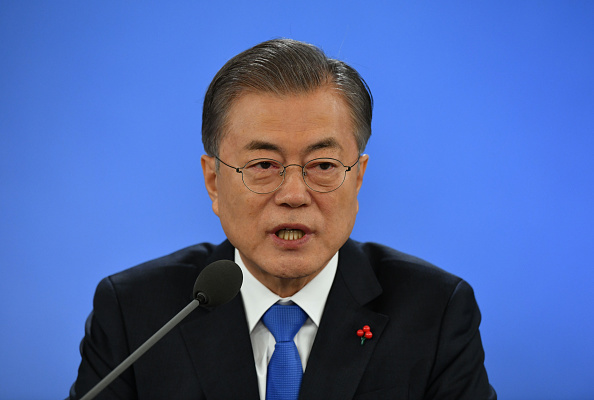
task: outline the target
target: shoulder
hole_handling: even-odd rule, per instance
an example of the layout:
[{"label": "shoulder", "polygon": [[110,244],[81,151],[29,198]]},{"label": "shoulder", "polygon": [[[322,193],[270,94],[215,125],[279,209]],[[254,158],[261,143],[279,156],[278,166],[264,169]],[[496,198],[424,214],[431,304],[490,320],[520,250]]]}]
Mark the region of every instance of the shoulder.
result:
[{"label": "shoulder", "polygon": [[127,304],[133,307],[142,304],[170,304],[174,307],[182,306],[192,299],[192,289],[196,279],[205,266],[219,259],[233,257],[232,246],[227,241],[220,245],[216,245],[209,243],[203,243],[187,247],[162,257],[157,258],[109,276],[105,278],[99,283],[95,296],[95,307],[99,306],[103,299],[108,298],[114,299],[121,305]]},{"label": "shoulder", "polygon": [[348,240],[354,250],[360,252],[369,262],[376,274],[381,276],[386,275],[391,275],[406,280],[411,279],[434,280],[457,284],[461,278],[423,259],[397,250],[381,244],[370,242],[359,242],[352,240]]},{"label": "shoulder", "polygon": [[195,272],[199,272],[205,267],[208,260],[217,246],[210,243],[200,243],[176,251],[170,254],[154,259],[124,270],[108,277],[111,280],[115,282],[138,281],[149,281],[161,278],[164,274],[169,276],[190,271]]},{"label": "shoulder", "polygon": [[381,244],[369,242],[359,242],[350,239],[347,245],[350,253],[356,253],[360,257],[368,262],[382,291],[380,299],[389,303],[394,302],[416,304],[414,308],[431,307],[446,307],[452,297],[456,293],[463,292],[466,298],[473,299],[474,295],[470,286],[461,278],[418,257],[413,256]]}]

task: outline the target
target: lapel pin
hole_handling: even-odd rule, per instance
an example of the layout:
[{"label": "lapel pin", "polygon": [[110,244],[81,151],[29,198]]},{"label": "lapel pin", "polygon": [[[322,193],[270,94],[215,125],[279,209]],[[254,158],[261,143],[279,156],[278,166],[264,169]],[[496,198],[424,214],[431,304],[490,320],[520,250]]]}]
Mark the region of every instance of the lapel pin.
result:
[{"label": "lapel pin", "polygon": [[370,339],[374,336],[373,335],[369,326],[367,325],[366,325],[361,329],[360,329],[356,332],[357,336],[361,338],[361,345],[363,345],[366,339]]}]

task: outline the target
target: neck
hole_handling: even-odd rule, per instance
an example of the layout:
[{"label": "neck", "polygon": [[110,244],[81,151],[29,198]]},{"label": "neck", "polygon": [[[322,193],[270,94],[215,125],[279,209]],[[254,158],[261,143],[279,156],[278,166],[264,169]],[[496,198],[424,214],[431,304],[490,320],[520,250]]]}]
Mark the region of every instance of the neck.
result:
[{"label": "neck", "polygon": [[289,271],[280,276],[271,273],[260,267],[245,262],[242,257],[245,267],[251,274],[255,278],[272,292],[282,298],[290,297],[294,295],[298,292],[316,277],[323,269],[323,267],[305,276],[297,276],[294,271]]},{"label": "neck", "polygon": [[280,277],[269,274],[258,268],[253,268],[247,265],[246,267],[254,277],[272,292],[283,298],[291,297],[297,293],[319,274],[321,269],[313,274],[303,277]]}]

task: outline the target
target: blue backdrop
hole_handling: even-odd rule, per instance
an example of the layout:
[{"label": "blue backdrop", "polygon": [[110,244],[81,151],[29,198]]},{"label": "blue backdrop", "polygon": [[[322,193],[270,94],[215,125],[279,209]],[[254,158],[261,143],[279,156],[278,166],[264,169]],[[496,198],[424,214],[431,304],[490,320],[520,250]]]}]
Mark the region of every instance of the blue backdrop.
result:
[{"label": "blue backdrop", "polygon": [[489,377],[503,399],[594,399],[594,334],[592,286],[594,177],[594,1],[405,2],[229,1],[219,5],[212,1],[0,1],[0,268],[0,399],[52,399],[65,397],[76,375],[79,359],[78,346],[97,282],[108,274],[200,241],[220,242],[224,238],[203,186],[199,157],[203,153],[200,136],[202,97],[213,75],[231,56],[263,40],[283,36],[311,42],[356,67],[371,86],[376,103],[372,137],[366,152],[370,155],[354,239],[381,242],[426,259],[467,279],[474,287],[483,315],[482,331]]}]

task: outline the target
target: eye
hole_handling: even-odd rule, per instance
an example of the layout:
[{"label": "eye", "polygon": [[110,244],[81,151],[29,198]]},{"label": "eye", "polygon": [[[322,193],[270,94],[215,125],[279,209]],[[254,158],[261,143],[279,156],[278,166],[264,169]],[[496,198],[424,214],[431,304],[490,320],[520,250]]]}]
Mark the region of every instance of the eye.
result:
[{"label": "eye", "polygon": [[339,163],[333,160],[329,159],[321,159],[317,160],[314,160],[308,163],[306,167],[310,172],[317,173],[325,173],[334,171],[339,165]]},{"label": "eye", "polygon": [[245,169],[250,170],[254,172],[270,172],[278,170],[281,167],[279,163],[273,160],[267,159],[257,159],[251,161],[246,165]]},{"label": "eye", "polygon": [[261,161],[256,164],[254,165],[262,169],[268,169],[272,167],[272,163],[268,161]]}]

